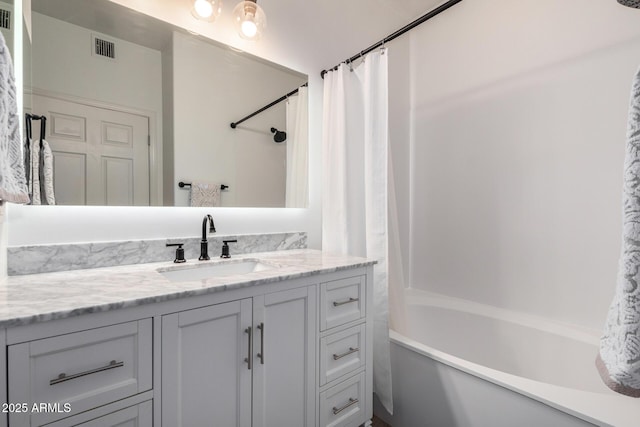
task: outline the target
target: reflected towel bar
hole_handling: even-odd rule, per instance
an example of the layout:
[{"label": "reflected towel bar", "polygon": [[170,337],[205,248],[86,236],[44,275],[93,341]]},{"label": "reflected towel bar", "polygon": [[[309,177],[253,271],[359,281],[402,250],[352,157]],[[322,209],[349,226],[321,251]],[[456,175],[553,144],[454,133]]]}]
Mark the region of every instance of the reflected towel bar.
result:
[{"label": "reflected towel bar", "polygon": [[[178,183],[178,185],[180,188],[189,187],[193,184],[189,183],[186,183],[181,181],[181,182]],[[225,190],[226,189],[230,187],[227,185],[222,184],[220,187],[221,190]]]}]

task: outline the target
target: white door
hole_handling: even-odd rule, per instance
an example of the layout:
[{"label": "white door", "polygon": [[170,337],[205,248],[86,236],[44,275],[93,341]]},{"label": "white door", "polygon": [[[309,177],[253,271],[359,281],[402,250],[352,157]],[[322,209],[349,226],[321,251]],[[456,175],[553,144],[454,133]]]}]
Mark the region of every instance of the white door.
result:
[{"label": "white door", "polygon": [[[47,119],[46,139],[50,143],[54,157],[54,188],[57,205],[149,206],[149,117],[103,108],[99,108],[75,102],[34,94],[32,113],[36,115],[44,115]],[[40,132],[39,121],[33,121],[33,139],[39,138]]]},{"label": "white door", "polygon": [[254,297],[254,312],[253,321],[255,332],[254,338],[253,419],[253,427],[281,427],[285,426],[310,427],[315,425],[315,405],[316,311],[316,292],[315,285],[303,288],[290,290]]},{"label": "white door", "polygon": [[250,359],[251,319],[251,299],[236,301],[163,316],[162,325],[162,422],[164,427],[251,427],[251,371],[246,359]]}]

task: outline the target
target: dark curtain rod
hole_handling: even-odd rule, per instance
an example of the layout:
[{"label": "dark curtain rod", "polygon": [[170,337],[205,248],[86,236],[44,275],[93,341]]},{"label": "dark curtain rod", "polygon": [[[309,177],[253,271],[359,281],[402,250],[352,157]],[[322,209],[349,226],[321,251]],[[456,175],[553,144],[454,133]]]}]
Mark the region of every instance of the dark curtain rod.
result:
[{"label": "dark curtain rod", "polygon": [[[235,122],[232,122],[230,125],[231,128],[235,129],[237,125],[243,122],[268,109],[291,96],[299,92],[299,88],[297,88],[290,92],[274,101],[263,107],[251,114]],[[304,87],[309,86],[307,82],[300,87]]]},{"label": "dark curtain rod", "polygon": [[[351,63],[364,55],[371,52],[377,48],[383,46],[387,42],[391,41],[407,32],[421,24],[443,12],[463,0],[450,0],[436,8],[428,12],[402,28],[398,30],[362,51],[343,62],[346,63]],[[323,79],[328,70],[323,70],[320,74]],[[337,70],[339,65],[337,65],[329,70]]]}]

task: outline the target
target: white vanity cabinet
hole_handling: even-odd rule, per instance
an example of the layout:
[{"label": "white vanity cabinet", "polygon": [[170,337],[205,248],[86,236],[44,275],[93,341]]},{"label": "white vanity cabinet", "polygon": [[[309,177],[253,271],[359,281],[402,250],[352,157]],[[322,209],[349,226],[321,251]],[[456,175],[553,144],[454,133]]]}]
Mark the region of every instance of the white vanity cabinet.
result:
[{"label": "white vanity cabinet", "polygon": [[[201,291],[202,283],[179,283],[179,288],[193,286],[193,293],[181,291],[180,297],[162,291],[167,282],[159,282],[158,294],[145,294],[143,299],[97,307],[89,295],[70,311],[51,320],[32,318],[18,321],[5,317],[5,328],[0,327],[0,404],[14,405],[0,413],[0,427],[205,427],[209,426],[268,427],[356,427],[369,424],[372,414],[371,295],[368,291],[373,265],[358,258],[341,265],[342,258],[325,258],[320,252],[304,252],[310,267],[295,267],[287,274],[265,276]],[[49,404],[47,411],[32,412],[33,404]],[[59,286],[67,288],[69,282],[62,276]],[[15,406],[25,404],[29,411],[17,411]],[[329,263],[324,270],[317,268],[322,262]],[[123,291],[132,283],[122,283]]]},{"label": "white vanity cabinet", "polygon": [[315,426],[315,387],[316,295],[316,286],[308,286],[167,315],[162,318],[162,385],[162,426],[211,426],[215,425],[249,427],[286,426]]}]

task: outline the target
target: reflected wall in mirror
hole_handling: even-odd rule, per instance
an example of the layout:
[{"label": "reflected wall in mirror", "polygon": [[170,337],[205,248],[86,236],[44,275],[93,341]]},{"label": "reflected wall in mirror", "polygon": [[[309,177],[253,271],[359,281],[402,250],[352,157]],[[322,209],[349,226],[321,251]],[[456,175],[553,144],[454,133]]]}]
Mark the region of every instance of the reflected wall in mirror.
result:
[{"label": "reflected wall in mirror", "polygon": [[[47,116],[45,136],[54,154],[54,185],[57,205],[141,205],[188,206],[202,201],[220,206],[249,207],[307,207],[307,113],[306,88],[232,129],[229,125],[306,83],[306,75],[235,50],[106,0],[32,0],[32,30],[31,87],[25,87],[25,112]],[[270,128],[286,131],[285,142],[276,142]],[[40,126],[34,121],[33,138],[40,138]],[[180,182],[199,185],[179,187]]]},{"label": "reflected wall in mirror", "polygon": [[13,29],[15,25],[14,4],[12,0],[4,1],[0,1],[0,31],[4,38],[12,58],[15,58],[14,39],[14,33]]}]

